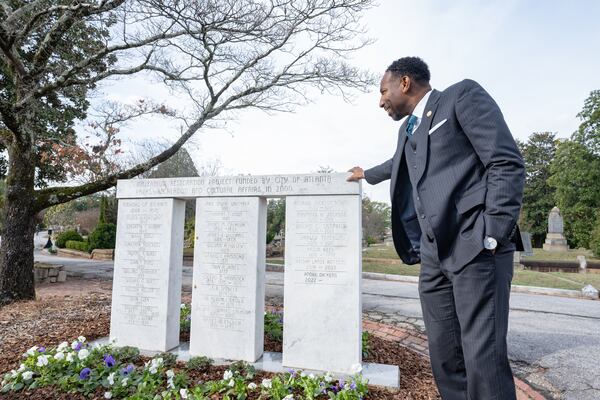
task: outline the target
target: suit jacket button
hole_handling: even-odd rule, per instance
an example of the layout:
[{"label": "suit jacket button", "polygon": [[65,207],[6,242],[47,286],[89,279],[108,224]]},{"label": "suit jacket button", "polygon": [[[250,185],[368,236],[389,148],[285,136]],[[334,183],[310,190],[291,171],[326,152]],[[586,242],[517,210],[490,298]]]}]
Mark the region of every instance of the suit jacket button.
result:
[{"label": "suit jacket button", "polygon": [[416,169],[417,167],[416,163],[414,166],[413,164],[413,168]]},{"label": "suit jacket button", "polygon": [[424,219],[425,219],[425,215],[423,214],[421,214],[421,218]]}]

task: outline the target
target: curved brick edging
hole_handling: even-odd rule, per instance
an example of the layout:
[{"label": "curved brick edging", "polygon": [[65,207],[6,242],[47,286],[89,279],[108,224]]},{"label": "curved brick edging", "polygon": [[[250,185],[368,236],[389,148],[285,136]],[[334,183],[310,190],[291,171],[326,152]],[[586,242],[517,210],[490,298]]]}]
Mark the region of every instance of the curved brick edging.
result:
[{"label": "curved brick edging", "polygon": [[[397,341],[403,346],[408,348],[424,356],[429,357],[428,352],[428,345],[426,335],[415,330],[406,329],[392,326],[387,324],[380,323],[363,318],[363,329],[373,335],[383,339]],[[517,400],[547,400],[545,397],[536,391],[524,381],[516,377],[514,378],[517,394]]]}]

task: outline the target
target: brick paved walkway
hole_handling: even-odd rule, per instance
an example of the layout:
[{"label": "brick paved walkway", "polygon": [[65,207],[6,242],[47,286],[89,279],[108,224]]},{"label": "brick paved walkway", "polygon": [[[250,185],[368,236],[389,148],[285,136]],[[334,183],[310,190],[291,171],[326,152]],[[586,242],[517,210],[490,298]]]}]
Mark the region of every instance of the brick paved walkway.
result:
[{"label": "brick paved walkway", "polygon": [[[427,338],[425,334],[417,328],[399,327],[388,324],[378,322],[368,319],[363,319],[363,329],[373,335],[387,340],[398,341],[404,346],[422,355],[428,357],[428,347]],[[514,378],[517,391],[517,400],[546,400],[546,398],[536,391],[526,383],[518,378]]]}]

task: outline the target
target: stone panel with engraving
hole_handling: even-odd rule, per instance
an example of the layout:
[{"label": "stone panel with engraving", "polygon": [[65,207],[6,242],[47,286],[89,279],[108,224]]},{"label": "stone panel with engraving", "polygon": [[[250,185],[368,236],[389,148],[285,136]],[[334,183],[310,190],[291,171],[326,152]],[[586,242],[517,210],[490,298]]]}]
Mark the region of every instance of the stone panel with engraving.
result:
[{"label": "stone panel with engraving", "polygon": [[117,186],[117,198],[143,198],[147,197],[160,198],[176,197],[180,198],[213,197],[257,196],[266,197],[282,197],[292,195],[317,195],[360,194],[360,183],[345,181],[350,173],[334,173],[328,174],[277,175],[197,177],[152,179],[119,180]]},{"label": "stone panel with engraving", "polygon": [[258,197],[237,197],[227,198],[214,197],[197,199],[196,214],[196,237],[194,259],[192,313],[190,348],[190,355],[195,356],[201,355],[216,358],[243,360],[250,362],[256,361],[263,354],[264,288],[266,221],[266,200]]},{"label": "stone panel with engraving", "polygon": [[291,196],[286,198],[286,244],[284,290],[284,320],[283,365],[287,367],[348,373],[355,372],[356,365],[361,363],[361,196],[346,195],[342,196]]},{"label": "stone panel with engraving", "polygon": [[166,351],[179,345],[179,316],[181,292],[181,274],[183,250],[183,234],[185,201],[173,199],[136,199],[119,201],[113,285],[110,337],[119,346],[135,346],[141,349],[155,351]]}]

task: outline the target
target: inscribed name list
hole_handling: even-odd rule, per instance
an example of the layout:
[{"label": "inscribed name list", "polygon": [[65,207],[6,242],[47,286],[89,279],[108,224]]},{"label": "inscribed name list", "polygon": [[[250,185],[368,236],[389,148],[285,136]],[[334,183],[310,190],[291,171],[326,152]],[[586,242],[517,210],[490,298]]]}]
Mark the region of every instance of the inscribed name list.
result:
[{"label": "inscribed name list", "polygon": [[191,337],[190,344],[190,354],[221,358],[243,360],[252,362],[259,358],[263,351],[264,276],[266,215],[266,200],[255,197],[238,197],[234,198],[201,198],[197,200],[196,221],[196,236],[194,260]]},{"label": "inscribed name list", "polygon": [[353,366],[361,362],[360,338],[361,332],[360,282],[361,274],[360,196],[314,196],[286,198],[286,251],[285,260],[283,365],[289,367],[351,373]]},{"label": "inscribed name list", "polygon": [[120,346],[135,346],[145,350],[165,351],[177,346],[179,342],[179,308],[181,289],[181,275],[183,244],[183,229],[185,204],[182,200],[168,199],[119,200],[114,274],[110,337]]}]

